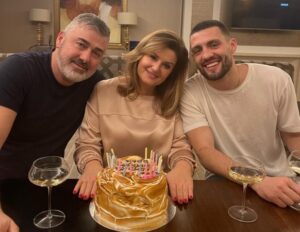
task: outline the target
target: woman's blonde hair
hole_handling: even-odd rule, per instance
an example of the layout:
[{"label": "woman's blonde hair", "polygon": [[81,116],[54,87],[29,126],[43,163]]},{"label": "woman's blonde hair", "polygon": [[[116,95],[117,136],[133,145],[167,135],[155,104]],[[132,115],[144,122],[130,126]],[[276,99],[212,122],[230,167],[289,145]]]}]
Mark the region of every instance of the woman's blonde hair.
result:
[{"label": "woman's blonde hair", "polygon": [[136,99],[138,96],[139,78],[137,72],[138,63],[144,55],[149,55],[159,50],[166,48],[171,49],[176,54],[177,61],[169,77],[161,84],[155,88],[155,105],[154,105],[156,112],[166,118],[173,116],[177,111],[180,99],[182,95],[184,82],[187,74],[188,60],[188,52],[181,38],[178,37],[174,32],[167,30],[159,30],[145,36],[138,44],[135,48],[124,56],[126,63],[125,75],[127,78],[126,84],[120,84],[118,87],[118,91],[122,96],[127,97],[132,100]]}]

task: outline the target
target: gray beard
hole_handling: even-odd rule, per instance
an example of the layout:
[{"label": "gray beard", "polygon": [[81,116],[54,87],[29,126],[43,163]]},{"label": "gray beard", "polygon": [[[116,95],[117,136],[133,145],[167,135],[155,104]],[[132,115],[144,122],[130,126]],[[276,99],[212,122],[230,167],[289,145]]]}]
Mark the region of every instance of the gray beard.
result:
[{"label": "gray beard", "polygon": [[72,69],[69,65],[70,64],[64,64],[64,62],[59,57],[57,61],[59,70],[61,71],[65,79],[71,82],[75,83],[83,81],[91,77],[91,75],[88,75],[87,72],[81,74],[74,71]]}]

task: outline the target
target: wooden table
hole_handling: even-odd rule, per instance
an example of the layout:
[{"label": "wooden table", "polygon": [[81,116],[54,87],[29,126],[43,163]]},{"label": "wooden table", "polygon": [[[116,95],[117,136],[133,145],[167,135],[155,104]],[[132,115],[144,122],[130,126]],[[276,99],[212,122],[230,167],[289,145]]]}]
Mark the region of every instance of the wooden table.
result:
[{"label": "wooden table", "polygon": [[[233,232],[237,231],[244,232],[300,232],[300,213],[290,208],[282,209],[261,199],[249,188],[247,198],[247,205],[251,206],[258,213],[258,220],[253,223],[242,223],[234,220],[228,216],[227,209],[234,204],[240,204],[242,196],[242,187],[225,179],[217,179],[219,180],[201,181],[194,181],[194,187],[195,193],[194,198],[190,204],[185,207],[177,207],[177,211],[173,220],[168,224],[155,231],[188,232],[192,231],[207,232]],[[35,227],[32,222],[33,217],[40,211],[47,209],[47,190],[32,184],[27,180],[8,180],[0,182],[1,201],[3,210],[14,219],[20,227],[22,232],[48,231],[55,232],[89,232],[110,231],[96,223],[89,214],[89,202],[81,200],[72,195],[72,190],[76,182],[75,180],[68,180],[62,184],[53,188],[52,195],[53,208],[62,210],[66,215],[66,221],[61,225],[50,230],[42,230]]]}]

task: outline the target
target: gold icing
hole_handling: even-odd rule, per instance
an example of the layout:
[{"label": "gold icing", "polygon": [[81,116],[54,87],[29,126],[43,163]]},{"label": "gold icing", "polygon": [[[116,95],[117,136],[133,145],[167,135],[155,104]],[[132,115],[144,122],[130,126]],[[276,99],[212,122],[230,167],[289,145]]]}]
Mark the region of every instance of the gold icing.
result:
[{"label": "gold icing", "polygon": [[[149,179],[141,179],[136,171],[130,175],[127,172],[124,177],[121,172],[117,172],[116,170],[107,168],[102,170],[98,175],[97,181],[98,187],[95,202],[96,213],[102,218],[109,221],[113,224],[132,229],[156,227],[159,224],[165,224],[167,219],[168,201],[167,183],[165,173],[159,173],[156,177]],[[136,160],[136,158],[132,157],[126,157],[127,160],[132,159]]]}]

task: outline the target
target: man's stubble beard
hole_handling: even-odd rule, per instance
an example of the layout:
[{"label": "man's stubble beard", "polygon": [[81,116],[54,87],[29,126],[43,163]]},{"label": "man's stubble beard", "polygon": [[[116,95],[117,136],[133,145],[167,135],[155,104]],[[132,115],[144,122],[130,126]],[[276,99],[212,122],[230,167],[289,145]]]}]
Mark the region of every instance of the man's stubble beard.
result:
[{"label": "man's stubble beard", "polygon": [[212,81],[216,81],[221,79],[228,73],[232,66],[233,60],[231,59],[227,56],[223,56],[222,58],[221,56],[221,62],[222,64],[221,71],[217,73],[210,73],[210,74],[206,72],[204,68],[202,68],[202,65],[198,65],[198,69],[200,72],[207,80]]}]

